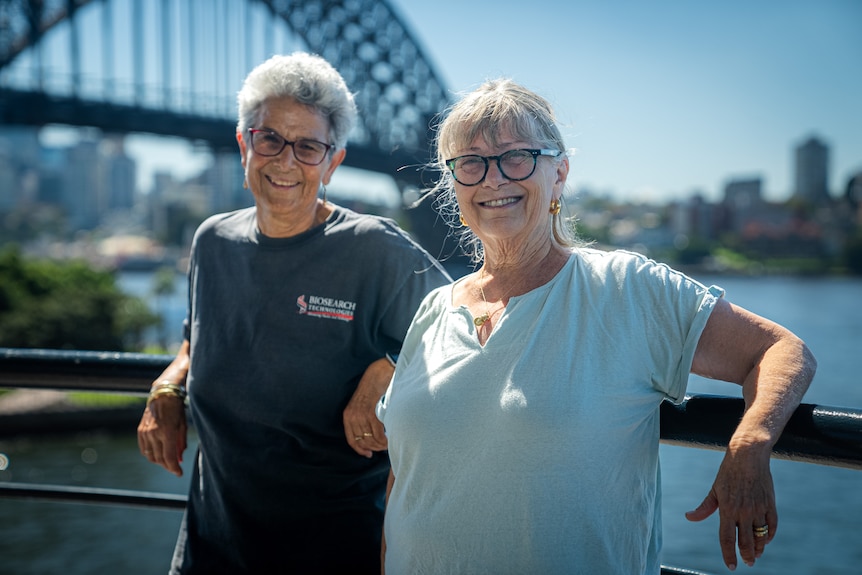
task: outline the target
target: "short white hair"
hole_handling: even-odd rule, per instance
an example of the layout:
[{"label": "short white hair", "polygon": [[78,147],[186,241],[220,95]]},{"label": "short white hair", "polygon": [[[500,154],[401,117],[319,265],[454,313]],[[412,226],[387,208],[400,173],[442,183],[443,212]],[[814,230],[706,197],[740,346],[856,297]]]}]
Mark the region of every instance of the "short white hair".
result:
[{"label": "short white hair", "polygon": [[353,94],[349,90],[342,76],[332,65],[320,56],[303,52],[296,52],[289,55],[276,55],[256,67],[250,72],[237,96],[238,106],[238,118],[237,131],[242,134],[255,125],[260,109],[268,99],[288,97],[313,108],[328,119],[331,144],[338,148],[344,148],[349,135],[357,121],[357,110]]}]

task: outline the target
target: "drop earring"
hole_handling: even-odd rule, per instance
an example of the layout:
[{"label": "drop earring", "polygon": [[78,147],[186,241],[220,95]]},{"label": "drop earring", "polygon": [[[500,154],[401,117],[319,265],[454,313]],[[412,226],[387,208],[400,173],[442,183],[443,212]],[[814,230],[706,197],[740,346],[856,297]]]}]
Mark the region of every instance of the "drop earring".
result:
[{"label": "drop earring", "polygon": [[244,179],[243,182],[243,189],[248,189],[249,186],[248,185],[247,179]]},{"label": "drop earring", "polygon": [[323,203],[326,204],[327,202],[327,197],[326,186],[323,184],[321,184],[322,191],[322,195]]},{"label": "drop earring", "polygon": [[550,204],[550,207],[549,212],[554,215],[558,215],[561,211],[561,201],[558,199],[553,199]]},{"label": "drop earring", "polygon": [[468,225],[463,215],[459,213],[459,220],[462,226],[464,227],[468,227]]}]

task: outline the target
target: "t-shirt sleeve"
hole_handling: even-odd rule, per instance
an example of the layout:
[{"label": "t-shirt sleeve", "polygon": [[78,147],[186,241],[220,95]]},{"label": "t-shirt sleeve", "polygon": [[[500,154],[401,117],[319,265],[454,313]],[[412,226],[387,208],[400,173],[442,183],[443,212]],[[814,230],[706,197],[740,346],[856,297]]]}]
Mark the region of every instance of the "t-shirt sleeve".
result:
[{"label": "t-shirt sleeve", "polygon": [[644,311],[641,319],[649,352],[650,381],[653,387],[675,402],[679,402],[684,398],[695,351],[701,334],[716,303],[724,294],[724,290],[716,286],[707,287],[694,279],[665,265],[644,258],[634,261],[635,270],[630,270],[634,280],[630,288],[635,296],[635,305]]},{"label": "t-shirt sleeve", "polygon": [[686,390],[695,351],[701,335],[712,312],[718,300],[724,296],[724,289],[714,285],[702,290],[698,290],[699,299],[694,316],[690,324],[683,347],[681,357],[676,372],[670,380],[672,384],[668,390],[668,395],[674,402],[679,403],[683,398]]},{"label": "t-shirt sleeve", "polygon": [[389,259],[385,272],[389,279],[385,288],[390,295],[380,321],[380,328],[387,343],[383,353],[400,354],[402,343],[412,320],[423,299],[434,289],[452,281],[442,266],[411,240],[404,239],[404,244],[390,250],[385,257]]},{"label": "t-shirt sleeve", "polygon": [[376,414],[379,420],[385,424],[385,417],[390,398],[394,390],[393,384],[398,380],[399,372],[407,368],[415,358],[422,335],[432,322],[439,317],[445,308],[443,302],[444,294],[450,293],[445,288],[439,289],[435,288],[424,296],[413,317],[403,343],[398,359],[393,377],[386,391],[378,402],[376,409]]}]

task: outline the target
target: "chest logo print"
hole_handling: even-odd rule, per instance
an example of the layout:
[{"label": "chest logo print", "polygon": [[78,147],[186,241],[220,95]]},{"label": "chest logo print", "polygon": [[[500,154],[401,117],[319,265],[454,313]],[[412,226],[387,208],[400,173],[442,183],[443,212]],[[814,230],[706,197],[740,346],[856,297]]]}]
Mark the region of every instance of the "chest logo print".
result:
[{"label": "chest logo print", "polygon": [[351,301],[312,295],[307,296],[304,294],[298,297],[296,301],[299,315],[305,315],[339,320],[348,322],[353,321],[356,307],[356,303]]}]

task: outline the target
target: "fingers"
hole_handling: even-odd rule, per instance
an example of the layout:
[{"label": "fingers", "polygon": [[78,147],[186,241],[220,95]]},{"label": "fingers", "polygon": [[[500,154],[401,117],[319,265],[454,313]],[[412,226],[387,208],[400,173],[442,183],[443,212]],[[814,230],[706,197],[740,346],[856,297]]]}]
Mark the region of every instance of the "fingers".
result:
[{"label": "fingers", "polygon": [[755,521],[751,524],[746,523],[741,523],[737,529],[739,554],[743,561],[749,566],[753,566],[756,560],[762,556],[766,545],[773,539],[777,526],[777,516],[773,513],[767,513],[764,519]]},{"label": "fingers", "polygon": [[776,510],[772,508],[764,513],[745,514],[744,518],[737,520],[732,519],[732,515],[721,516],[719,530],[719,539],[723,559],[729,570],[734,570],[737,565],[737,548],[739,556],[746,565],[753,566],[758,558],[762,557],[767,544],[771,542],[777,530],[778,518]]},{"label": "fingers", "polygon": [[760,558],[762,555],[766,545],[768,542],[768,538],[770,527],[768,523],[763,523],[757,525],[752,528],[754,551],[754,559]]},{"label": "fingers", "polygon": [[366,427],[361,427],[357,426],[351,427],[352,431],[345,430],[346,438],[349,444],[356,452],[365,457],[371,457],[374,452],[387,450],[387,441],[382,429],[371,431],[372,425]]},{"label": "fingers", "polygon": [[371,430],[375,443],[374,450],[380,451],[388,449],[388,441],[383,424],[375,416],[370,423]]},{"label": "fingers", "polygon": [[350,417],[345,413],[344,423],[345,427],[345,436],[349,444],[356,452],[365,457],[371,457],[373,452],[384,451],[388,448],[388,444],[382,423],[374,415],[367,415],[364,417]]},{"label": "fingers", "polygon": [[768,506],[766,512],[741,513],[745,507],[725,510],[720,506],[718,497],[713,489],[696,509],[686,512],[685,516],[690,521],[702,521],[718,510],[720,514],[719,539],[723,560],[730,570],[737,568],[737,548],[740,558],[749,566],[753,566],[756,560],[762,556],[766,546],[773,538],[777,528],[778,518],[773,503]]},{"label": "fingers", "polygon": [[356,402],[351,402],[343,412],[343,420],[345,437],[349,445],[359,454],[365,457],[371,457],[374,452],[384,451],[388,448],[388,444],[383,425],[374,413],[374,403],[370,406],[361,406]]},{"label": "fingers", "polygon": [[162,466],[168,471],[178,476],[182,476],[182,456],[187,444],[187,430],[183,402],[173,397],[164,397],[153,401],[145,410],[138,428],[138,443],[140,452],[149,462]]},{"label": "fingers", "polygon": [[[167,437],[164,439],[150,439],[142,453],[150,462],[161,466],[171,473],[180,477],[184,474],[181,466],[182,460],[182,456],[185,446],[185,440],[179,437],[173,438]],[[185,435],[184,429],[177,434],[180,435]]]},{"label": "fingers", "polygon": [[691,511],[685,512],[685,517],[690,521],[696,522],[704,520],[713,514],[718,508],[718,500],[713,490],[711,490],[698,507]]},{"label": "fingers", "polygon": [[732,571],[736,569],[737,565],[737,559],[736,548],[737,538],[736,525],[721,518],[719,529],[719,541],[723,560],[728,569]]},{"label": "fingers", "polygon": [[[753,524],[751,530],[753,545],[753,559],[759,558],[763,555],[766,545],[770,543],[776,534],[778,521],[777,513],[770,509],[765,515],[764,519]],[[741,555],[743,550],[740,550]]]}]

